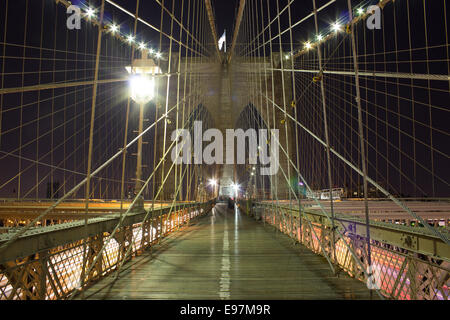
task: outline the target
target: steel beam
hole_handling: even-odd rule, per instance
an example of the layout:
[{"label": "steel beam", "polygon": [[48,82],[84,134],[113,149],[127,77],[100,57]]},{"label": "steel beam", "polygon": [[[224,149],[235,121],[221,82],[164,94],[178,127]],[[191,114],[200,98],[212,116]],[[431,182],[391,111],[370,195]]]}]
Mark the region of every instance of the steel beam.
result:
[{"label": "steel beam", "polygon": [[213,41],[214,39],[215,46],[219,59],[221,59],[221,56],[220,51],[218,45],[218,38],[216,29],[215,24],[214,14],[212,8],[211,1],[209,0],[205,0],[205,3],[208,15],[211,30],[213,37]]},{"label": "steel beam", "polygon": [[[445,260],[450,262],[450,247],[437,236],[424,228],[416,228],[388,223],[380,222],[370,221],[371,239],[387,244],[414,252]],[[340,229],[343,234],[350,236],[359,236],[364,238],[366,234],[366,224],[364,219],[336,213],[336,226]],[[304,213],[311,222],[331,228],[331,222],[324,213],[318,210],[309,209],[305,209]],[[285,212],[291,212],[295,217],[299,216],[298,208],[284,206],[274,206]],[[257,205],[272,209],[274,205],[270,203],[258,203]]]},{"label": "steel beam", "polygon": [[[84,221],[76,221],[72,222],[45,227],[39,227],[28,231],[14,242],[10,244],[6,251],[5,249],[0,256],[0,264],[29,256],[34,254],[60,246],[81,240],[85,238],[84,227]],[[87,223],[87,236],[92,237],[103,232],[111,232],[118,224],[120,220],[120,213],[91,219]],[[203,204],[195,203],[181,204],[174,205],[172,209],[170,206],[163,208],[154,211],[153,217],[157,217],[162,216],[170,212],[197,207],[200,209]],[[142,222],[143,218],[147,215],[147,210],[136,210],[125,217],[122,223],[122,227],[130,226]],[[6,243],[14,234],[0,234],[0,245]]]},{"label": "steel beam", "polygon": [[236,23],[233,36],[232,44],[230,50],[229,49],[228,62],[230,62],[232,58],[232,57],[235,47],[237,40],[238,35],[242,19],[243,13],[245,6],[246,1],[244,0],[240,0],[240,6],[239,4],[238,14],[236,19]]},{"label": "steel beam", "polygon": [[[360,71],[358,76],[371,77],[396,78],[401,79],[408,79],[427,80],[446,81],[450,81],[450,76],[442,74],[422,74],[410,73],[388,72],[375,72]],[[268,70],[274,71],[293,72],[306,73],[319,74],[320,70],[296,69],[286,69],[268,68]],[[327,74],[342,75],[355,76],[355,72],[353,71],[327,70],[323,70],[322,73]]]},{"label": "steel beam", "polygon": [[51,83],[36,85],[22,87],[6,88],[0,89],[0,95],[4,94],[19,93],[31,91],[49,90],[50,89],[66,88],[80,86],[92,85],[97,84],[106,84],[110,83],[127,81],[127,78],[119,78],[117,79],[111,79],[101,80],[93,81],[95,80],[85,81],[66,82],[58,83]]}]

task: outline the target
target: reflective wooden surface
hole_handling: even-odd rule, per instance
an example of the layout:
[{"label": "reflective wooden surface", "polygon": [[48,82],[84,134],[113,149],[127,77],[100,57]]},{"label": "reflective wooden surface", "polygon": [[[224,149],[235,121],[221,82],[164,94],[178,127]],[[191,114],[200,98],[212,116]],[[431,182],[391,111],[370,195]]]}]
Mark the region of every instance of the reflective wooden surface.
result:
[{"label": "reflective wooden surface", "polygon": [[114,283],[112,275],[100,281],[85,292],[85,299],[312,299],[370,299],[369,291],[364,283],[351,278],[342,273],[337,277],[332,275],[325,258],[315,254],[300,245],[294,245],[291,239],[267,226],[248,217],[236,210],[228,209],[225,204],[218,204],[209,214],[168,238],[150,252],[136,258],[125,266],[119,278]]}]

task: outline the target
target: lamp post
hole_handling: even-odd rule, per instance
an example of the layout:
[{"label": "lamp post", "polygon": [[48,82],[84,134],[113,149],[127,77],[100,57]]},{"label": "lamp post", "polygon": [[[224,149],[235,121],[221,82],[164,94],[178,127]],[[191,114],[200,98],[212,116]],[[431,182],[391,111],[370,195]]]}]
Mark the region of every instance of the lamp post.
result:
[{"label": "lamp post", "polygon": [[162,73],[160,68],[155,63],[152,59],[148,59],[146,49],[142,53],[143,59],[134,59],[131,66],[125,67],[130,76],[129,85],[130,83],[130,95],[132,100],[139,104],[140,109],[139,116],[138,135],[140,136],[138,140],[136,175],[135,192],[138,192],[142,187],[142,150],[143,140],[141,135],[143,131],[144,106],[153,99],[155,95],[155,87],[156,83],[155,79],[155,75]]},{"label": "lamp post", "polygon": [[235,201],[237,201],[239,189],[239,185],[234,183],[231,185],[232,188],[235,192]]},{"label": "lamp post", "polygon": [[214,178],[209,180],[209,184],[213,187],[213,197],[216,197],[216,190],[217,182]]}]

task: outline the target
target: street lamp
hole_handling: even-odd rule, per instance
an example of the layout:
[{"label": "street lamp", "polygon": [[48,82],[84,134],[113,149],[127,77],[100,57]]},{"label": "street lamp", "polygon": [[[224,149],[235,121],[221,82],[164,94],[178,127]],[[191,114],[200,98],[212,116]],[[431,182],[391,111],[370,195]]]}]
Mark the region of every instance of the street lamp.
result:
[{"label": "street lamp", "polygon": [[336,32],[336,33],[340,31],[341,31],[341,24],[340,26],[339,22],[335,22],[337,23],[333,23],[331,27],[332,31]]},{"label": "street lamp", "polygon": [[235,197],[237,200],[239,188],[239,185],[234,183],[231,185],[232,188],[235,192]]},{"label": "street lamp", "polygon": [[95,11],[94,9],[89,7],[86,11],[86,15],[89,19],[95,16]]},{"label": "street lamp", "polygon": [[216,196],[216,192],[217,180],[213,178],[209,180],[209,186],[210,184],[213,188],[213,194],[214,198]]},{"label": "street lamp", "polygon": [[156,86],[155,75],[162,73],[160,68],[155,63],[152,59],[147,59],[147,51],[144,49],[142,53],[143,59],[134,59],[132,65],[125,68],[130,75],[130,96],[133,101],[140,105],[139,127],[138,134],[140,136],[138,140],[137,165],[136,170],[136,181],[135,188],[137,193],[142,188],[142,182],[141,178],[142,174],[142,143],[143,145],[142,136],[143,128],[144,106],[149,102],[154,99]]}]

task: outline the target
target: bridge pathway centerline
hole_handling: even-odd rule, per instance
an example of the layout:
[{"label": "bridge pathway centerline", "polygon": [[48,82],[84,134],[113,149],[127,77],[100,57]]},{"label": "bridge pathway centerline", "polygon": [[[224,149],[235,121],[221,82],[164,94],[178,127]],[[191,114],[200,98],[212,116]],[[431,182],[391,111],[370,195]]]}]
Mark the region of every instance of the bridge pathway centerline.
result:
[{"label": "bridge pathway centerline", "polygon": [[[215,299],[237,299],[241,300],[260,299],[370,299],[369,291],[365,284],[342,273],[337,277],[332,274],[325,259],[300,245],[293,246],[291,239],[243,214],[237,209],[228,209],[225,204],[217,204],[210,214],[200,219],[194,224],[174,234],[165,240],[159,249],[155,247],[152,258],[148,252],[130,262],[114,284],[111,275],[90,287],[85,293],[85,298],[92,299]],[[229,273],[229,281],[225,278]]]}]

